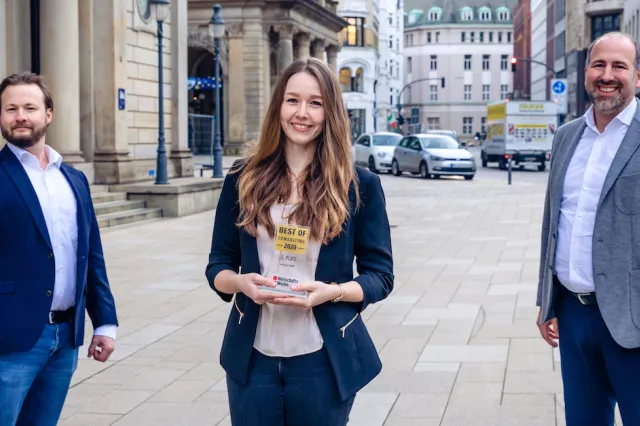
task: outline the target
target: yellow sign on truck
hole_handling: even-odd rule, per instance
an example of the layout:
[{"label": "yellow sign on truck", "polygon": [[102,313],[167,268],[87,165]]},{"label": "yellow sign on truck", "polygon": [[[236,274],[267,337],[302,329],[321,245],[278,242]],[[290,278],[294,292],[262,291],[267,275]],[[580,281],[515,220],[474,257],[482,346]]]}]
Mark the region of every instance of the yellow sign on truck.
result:
[{"label": "yellow sign on truck", "polygon": [[557,103],[549,101],[503,101],[487,105],[487,135],[482,144],[481,154],[483,167],[487,167],[488,162],[497,162],[501,169],[506,169],[509,156],[516,166],[523,166],[528,163],[537,163],[540,171],[545,170],[547,162],[550,158],[552,143],[557,124]]}]

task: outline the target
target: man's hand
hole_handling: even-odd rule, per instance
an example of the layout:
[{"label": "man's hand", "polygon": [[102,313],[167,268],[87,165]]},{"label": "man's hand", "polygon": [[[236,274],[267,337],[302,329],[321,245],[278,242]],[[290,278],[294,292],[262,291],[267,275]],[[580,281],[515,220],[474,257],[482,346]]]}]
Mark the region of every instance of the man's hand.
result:
[{"label": "man's hand", "polygon": [[105,336],[98,335],[94,335],[88,350],[88,356],[89,358],[93,357],[96,361],[104,362],[108,360],[110,356],[113,352],[115,348],[115,340],[109,337]]},{"label": "man's hand", "polygon": [[340,295],[340,288],[336,285],[328,284],[318,281],[303,283],[292,286],[291,289],[295,291],[308,291],[308,298],[303,298],[292,296],[278,296],[269,303],[281,305],[296,306],[306,309],[310,309],[316,306],[336,298]]},{"label": "man's hand", "polygon": [[537,321],[536,323],[540,331],[540,333],[543,338],[550,346],[554,347],[558,347],[558,342],[555,340],[559,339],[559,334],[557,318],[554,318],[545,322],[546,323],[541,323],[542,309],[540,309]]}]

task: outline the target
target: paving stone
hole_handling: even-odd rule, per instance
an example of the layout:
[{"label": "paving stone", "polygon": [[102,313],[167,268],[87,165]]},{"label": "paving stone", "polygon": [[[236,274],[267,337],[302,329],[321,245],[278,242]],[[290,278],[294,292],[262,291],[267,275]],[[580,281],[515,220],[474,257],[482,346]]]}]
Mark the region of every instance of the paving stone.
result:
[{"label": "paving stone", "polygon": [[445,408],[449,399],[449,393],[442,393],[438,394],[430,393],[423,394],[401,393],[389,415],[389,420],[396,420],[408,418],[434,418],[441,419],[444,414]]},{"label": "paving stone", "polygon": [[148,402],[139,406],[125,417],[116,422],[113,426],[161,426],[192,425],[205,426],[210,425],[214,426],[227,416],[229,411],[227,405],[222,405],[199,403],[154,403]]},{"label": "paving stone", "polygon": [[508,346],[485,346],[477,345],[473,346],[461,345],[450,346],[438,345],[428,345],[425,348],[419,360],[421,362],[436,362],[440,361],[451,362],[498,362],[507,360]]}]

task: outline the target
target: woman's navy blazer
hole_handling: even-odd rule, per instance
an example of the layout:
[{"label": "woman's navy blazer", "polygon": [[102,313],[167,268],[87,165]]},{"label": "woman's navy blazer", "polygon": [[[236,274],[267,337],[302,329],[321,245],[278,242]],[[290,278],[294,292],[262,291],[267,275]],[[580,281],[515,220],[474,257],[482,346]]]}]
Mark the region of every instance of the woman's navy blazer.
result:
[{"label": "woman's navy blazer", "polygon": [[[353,262],[355,257],[358,275],[355,279],[362,287],[364,294],[364,301],[360,303],[341,302],[337,303],[327,302],[312,309],[323,339],[335,377],[341,398],[347,400],[379,374],[382,366],[375,347],[362,320],[360,314],[368,305],[382,300],[390,294],[394,283],[391,239],[384,194],[379,177],[357,166],[361,204],[357,209],[354,186],[350,191],[351,211],[340,236],[321,247],[315,275],[316,281],[343,283],[353,281]],[[224,270],[261,274],[256,239],[235,225],[239,216],[238,193],[237,185],[240,172],[227,174],[216,212],[211,250],[206,275],[210,285],[224,301],[231,302],[234,296],[219,292],[214,286],[214,280],[218,273]],[[229,376],[243,385],[247,383],[249,365],[261,307],[242,293],[237,292],[227,325],[221,351],[220,363]]]}]

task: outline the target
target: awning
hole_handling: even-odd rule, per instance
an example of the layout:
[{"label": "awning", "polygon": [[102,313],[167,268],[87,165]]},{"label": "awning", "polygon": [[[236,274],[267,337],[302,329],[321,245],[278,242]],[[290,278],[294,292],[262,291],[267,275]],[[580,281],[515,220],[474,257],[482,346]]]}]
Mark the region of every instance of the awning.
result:
[{"label": "awning", "polygon": [[[216,88],[216,83],[215,79],[210,78],[206,77],[188,77],[188,90],[210,90]],[[222,87],[222,82],[220,79],[220,87]]]}]

